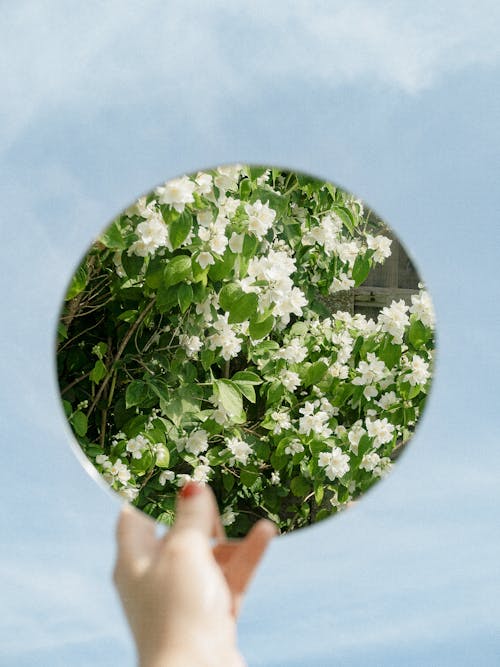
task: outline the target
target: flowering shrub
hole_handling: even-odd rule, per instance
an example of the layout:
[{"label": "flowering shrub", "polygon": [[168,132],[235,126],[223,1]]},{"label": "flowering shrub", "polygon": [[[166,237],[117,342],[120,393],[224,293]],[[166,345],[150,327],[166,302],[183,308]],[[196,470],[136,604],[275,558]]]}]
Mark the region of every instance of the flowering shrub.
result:
[{"label": "flowering shrub", "polygon": [[426,400],[431,375],[434,318],[431,300],[425,290],[412,296],[411,305],[399,300],[382,309],[377,321],[331,309],[336,293],[361,285],[374,265],[383,262],[391,254],[391,240],[384,235],[386,227],[358,201],[339,188],[297,173],[236,165],[171,180],[125,210],[93,245],[72,279],[61,316],[58,338],[58,371],[65,412],[80,446],[110,486],[141,509],[165,523],[172,522],[176,491],[189,479],[209,482],[215,490],[229,535],[241,536],[258,517],[269,516],[285,532],[331,515],[364,492],[390,469],[395,452],[409,439]]}]

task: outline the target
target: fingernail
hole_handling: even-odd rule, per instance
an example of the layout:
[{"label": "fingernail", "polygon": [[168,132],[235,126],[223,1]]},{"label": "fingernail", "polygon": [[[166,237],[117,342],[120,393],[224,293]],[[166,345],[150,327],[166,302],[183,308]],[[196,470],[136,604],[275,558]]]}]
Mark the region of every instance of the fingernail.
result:
[{"label": "fingernail", "polygon": [[192,497],[202,492],[203,486],[196,482],[192,481],[188,481],[182,488],[179,493],[179,497],[184,499]]}]

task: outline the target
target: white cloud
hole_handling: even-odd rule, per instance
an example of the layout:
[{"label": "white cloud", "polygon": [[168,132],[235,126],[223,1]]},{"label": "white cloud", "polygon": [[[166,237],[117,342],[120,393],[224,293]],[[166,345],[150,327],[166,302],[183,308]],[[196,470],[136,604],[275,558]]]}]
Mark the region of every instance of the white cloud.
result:
[{"label": "white cloud", "polygon": [[376,2],[327,2],[304,0],[293,4],[263,1],[231,7],[221,0],[210,3],[165,3],[154,1],[132,6],[113,0],[106,3],[87,2],[76,9],[61,1],[13,3],[4,8],[0,39],[3,49],[1,138],[8,147],[27,126],[42,114],[49,122],[51,115],[68,108],[87,118],[109,107],[168,105],[169,114],[188,109],[192,120],[208,131],[213,108],[223,113],[235,99],[247,105],[263,93],[263,87],[286,83],[297,88],[306,81],[329,88],[354,83],[384,85],[412,94],[432,86],[448,74],[461,69],[498,62],[500,48],[495,29],[500,12],[500,6],[491,0],[479,2],[412,3]]}]

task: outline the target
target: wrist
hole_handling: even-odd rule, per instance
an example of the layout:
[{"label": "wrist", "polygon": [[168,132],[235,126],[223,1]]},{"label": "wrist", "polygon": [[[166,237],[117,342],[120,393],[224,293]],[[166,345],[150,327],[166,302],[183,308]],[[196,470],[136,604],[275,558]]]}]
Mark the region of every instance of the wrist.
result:
[{"label": "wrist", "polygon": [[245,663],[241,655],[236,649],[224,655],[212,655],[208,652],[204,655],[191,649],[178,648],[168,650],[161,654],[144,659],[140,659],[139,663],[139,667],[219,667],[224,664],[224,667],[245,667]]}]

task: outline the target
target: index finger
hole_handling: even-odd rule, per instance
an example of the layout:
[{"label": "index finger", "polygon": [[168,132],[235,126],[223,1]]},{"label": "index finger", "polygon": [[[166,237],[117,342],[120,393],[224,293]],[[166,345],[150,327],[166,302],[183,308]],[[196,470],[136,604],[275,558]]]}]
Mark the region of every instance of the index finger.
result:
[{"label": "index finger", "polygon": [[169,532],[171,536],[188,529],[191,530],[199,531],[209,539],[214,538],[221,540],[225,540],[225,532],[221,520],[216,500],[212,490],[208,485],[197,483],[190,480],[181,490],[177,498],[176,517],[173,526]]}]

